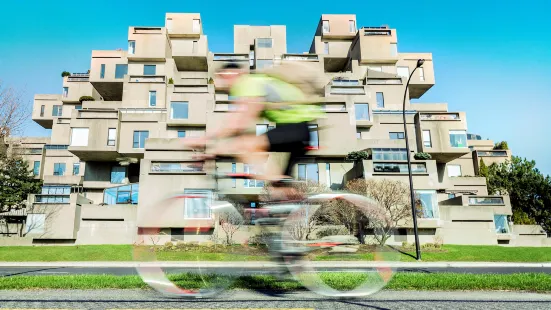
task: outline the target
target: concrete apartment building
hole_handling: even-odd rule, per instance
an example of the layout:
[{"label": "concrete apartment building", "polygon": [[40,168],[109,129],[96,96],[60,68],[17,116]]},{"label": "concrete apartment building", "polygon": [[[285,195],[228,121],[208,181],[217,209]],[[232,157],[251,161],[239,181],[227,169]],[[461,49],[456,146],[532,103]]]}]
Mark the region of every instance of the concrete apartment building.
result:
[{"label": "concrete apartment building", "polygon": [[[422,203],[425,216],[419,220],[421,242],[432,242],[436,236],[451,244],[551,245],[540,228],[515,225],[510,222],[511,208],[508,196],[488,196],[485,178],[475,177],[481,157],[487,163],[502,162],[511,156],[509,151],[493,150],[493,142],[468,134],[466,114],[460,111],[449,111],[446,103],[411,103],[410,99],[419,99],[436,83],[432,54],[399,52],[397,30],[387,27],[359,27],[355,15],[321,15],[308,53],[287,53],[286,26],[234,26],[234,52],[209,52],[200,14],[166,13],[165,27],[129,27],[127,50],[93,51],[89,73],[64,76],[61,94],[35,96],[32,119],[52,132],[50,139],[23,138],[12,147],[32,150],[27,155],[37,177],[44,180],[43,193],[30,196],[29,205],[40,206],[41,211],[31,216],[36,223],[26,239],[16,239],[21,243],[62,242],[82,244],[131,243],[139,237],[157,238],[158,242],[181,238],[187,232],[205,228],[198,239],[207,238],[216,224],[205,199],[188,199],[183,203],[156,203],[172,193],[211,194],[215,184],[204,170],[192,164],[192,152],[182,150],[179,138],[203,135],[219,126],[232,107],[227,93],[219,92],[212,79],[216,69],[227,60],[239,61],[252,70],[287,62],[302,62],[316,70],[325,78],[324,94],[326,116],[315,125],[330,128],[312,136],[312,145],[317,147],[295,167],[295,177],[315,181],[339,190],[346,181],[356,178],[392,179],[407,182],[407,167],[401,108],[406,80],[420,58],[425,60],[423,67],[417,70],[412,78],[406,102],[407,123],[412,153],[423,152],[431,154],[432,160],[412,160],[414,188]],[[255,180],[223,180],[218,184],[225,195],[238,195],[253,206],[257,206],[263,183]],[[216,162],[218,171],[251,172],[250,167],[239,162]],[[405,225],[390,239],[390,243],[413,242],[412,228]],[[344,158],[350,151],[368,150],[372,157],[359,163],[345,162]],[[262,121],[250,130],[261,134],[276,124]],[[94,101],[79,101],[80,96],[92,96]],[[278,156],[267,154],[268,160],[278,160]]]}]

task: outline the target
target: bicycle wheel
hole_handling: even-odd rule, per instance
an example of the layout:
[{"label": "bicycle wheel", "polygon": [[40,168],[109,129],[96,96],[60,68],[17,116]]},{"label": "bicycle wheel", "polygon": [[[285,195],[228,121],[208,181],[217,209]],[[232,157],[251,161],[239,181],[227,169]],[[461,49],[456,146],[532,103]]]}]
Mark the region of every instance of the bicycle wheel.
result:
[{"label": "bicycle wheel", "polygon": [[290,256],[288,261],[293,261],[289,268],[295,279],[307,288],[319,294],[327,296],[366,296],[379,291],[390,281],[394,273],[395,262],[400,259],[400,253],[388,246],[380,245],[382,237],[388,236],[390,219],[385,209],[373,200],[359,195],[342,193],[338,194],[320,194],[309,197],[300,209],[289,215],[282,230],[282,243],[283,253],[305,253],[300,256],[300,262]]},{"label": "bicycle wheel", "polygon": [[137,264],[136,270],[145,283],[157,291],[169,297],[176,297],[201,298],[214,296],[222,292],[243,275],[244,266],[243,262],[247,260],[247,256],[238,249],[232,250],[235,245],[222,243],[212,237],[223,231],[234,234],[244,222],[243,216],[231,203],[223,201],[215,201],[212,196],[199,193],[173,194],[156,204],[155,216],[164,218],[171,216],[170,210],[187,208],[197,213],[208,211],[201,219],[187,221],[185,227],[168,229],[150,228],[141,230],[133,247],[133,258]]}]

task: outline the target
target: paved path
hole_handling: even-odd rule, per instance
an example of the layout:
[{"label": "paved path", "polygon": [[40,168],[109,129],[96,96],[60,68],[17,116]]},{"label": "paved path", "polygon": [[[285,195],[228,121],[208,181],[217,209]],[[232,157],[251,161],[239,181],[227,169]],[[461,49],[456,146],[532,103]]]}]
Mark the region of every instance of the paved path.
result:
[{"label": "paved path", "polygon": [[479,309],[487,310],[528,309],[551,309],[551,294],[518,293],[512,292],[445,292],[423,291],[386,291],[380,292],[367,298],[355,299],[336,299],[321,297],[309,292],[297,292],[280,295],[268,292],[232,291],[223,293],[216,299],[193,300],[169,299],[161,297],[153,291],[135,290],[42,290],[38,291],[0,291],[0,309],[34,308],[61,309],[283,309],[329,309],[333,310],[350,309]]}]

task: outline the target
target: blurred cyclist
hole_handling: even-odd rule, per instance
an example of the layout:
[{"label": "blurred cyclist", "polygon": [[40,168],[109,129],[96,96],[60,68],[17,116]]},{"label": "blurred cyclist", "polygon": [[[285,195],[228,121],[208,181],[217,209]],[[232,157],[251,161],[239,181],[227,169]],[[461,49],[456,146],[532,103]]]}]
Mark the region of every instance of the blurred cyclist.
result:
[{"label": "blurred cyclist", "polygon": [[[313,96],[307,96],[308,91],[314,92],[316,88],[315,80],[308,79],[304,70],[296,70],[297,66],[279,67],[277,72],[284,72],[300,80],[299,84],[291,83],[280,78],[276,74],[262,73],[250,74],[242,67],[235,62],[226,63],[215,75],[217,89],[224,89],[229,90],[229,95],[237,98],[232,107],[233,113],[229,113],[227,117],[218,129],[201,139],[186,139],[186,144],[190,146],[202,146],[215,139],[230,138],[225,140],[220,140],[209,149],[208,153],[212,155],[234,155],[238,161],[251,164],[257,167],[262,165],[265,161],[266,156],[258,153],[267,152],[280,152],[291,153],[283,173],[281,167],[269,167],[258,179],[277,181],[291,178],[292,168],[298,158],[302,157],[307,153],[310,143],[310,134],[309,123],[323,116],[323,112],[320,107],[311,103]],[[261,118],[277,124],[275,128],[262,135],[247,132],[256,125]]]}]

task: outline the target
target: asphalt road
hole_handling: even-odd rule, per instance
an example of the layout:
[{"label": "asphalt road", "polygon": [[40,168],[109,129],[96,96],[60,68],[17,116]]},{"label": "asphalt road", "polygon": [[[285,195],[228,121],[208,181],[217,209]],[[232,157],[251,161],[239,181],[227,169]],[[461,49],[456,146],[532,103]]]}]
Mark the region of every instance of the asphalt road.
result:
[{"label": "asphalt road", "polygon": [[[129,275],[137,275],[136,269],[132,267],[0,267],[0,277],[4,276],[27,275],[25,276],[48,275],[92,274]],[[495,273],[499,274],[522,273],[534,272],[535,273],[546,273],[551,274],[551,267],[410,267],[406,268],[398,268],[397,272],[420,272],[431,273],[444,272],[467,273],[482,274]],[[213,268],[203,269],[204,272],[227,273],[235,273],[251,275],[252,274],[268,274],[273,273],[273,269],[264,267],[262,268],[248,268],[244,270],[240,268],[222,267],[224,268]],[[184,268],[163,268],[170,273],[180,273],[192,270],[193,268],[188,267]],[[323,268],[323,270],[332,271],[342,271],[344,268]],[[361,268],[354,267],[354,271]]]},{"label": "asphalt road", "polygon": [[503,292],[445,292],[423,291],[383,291],[366,298],[356,299],[335,299],[317,296],[309,292],[298,292],[279,295],[268,292],[232,291],[224,293],[216,299],[185,300],[163,298],[153,291],[135,290],[41,290],[37,291],[0,291],[0,309],[42,308],[53,309],[296,309],[329,309],[334,310],[353,309],[475,309],[491,310],[496,309],[502,310],[513,309],[551,309],[551,295],[527,293]]}]

